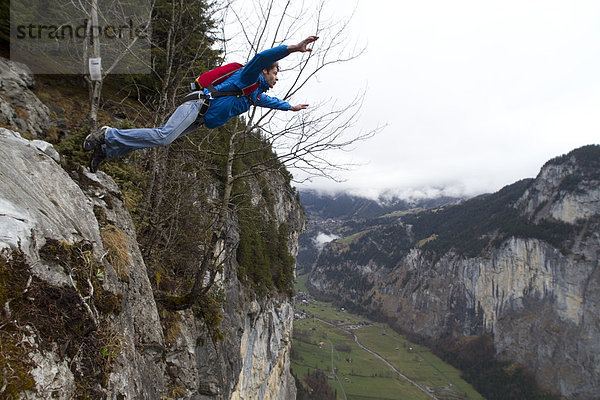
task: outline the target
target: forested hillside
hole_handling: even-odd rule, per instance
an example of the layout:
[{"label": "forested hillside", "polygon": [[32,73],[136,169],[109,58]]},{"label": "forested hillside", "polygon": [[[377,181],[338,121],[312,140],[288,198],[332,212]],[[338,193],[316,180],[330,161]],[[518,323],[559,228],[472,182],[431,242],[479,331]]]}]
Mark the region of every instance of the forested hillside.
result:
[{"label": "forested hillside", "polygon": [[297,268],[300,275],[310,272],[326,240],[330,240],[340,236],[350,237],[354,234],[360,234],[361,230],[367,230],[380,225],[385,225],[401,215],[427,209],[436,209],[443,206],[460,202],[459,198],[448,197],[444,196],[430,199],[426,198],[407,200],[396,197],[382,197],[376,200],[345,193],[332,194],[322,193],[312,190],[299,190],[300,200],[306,212],[307,218],[307,224],[305,232],[299,238],[300,247],[297,259]]}]

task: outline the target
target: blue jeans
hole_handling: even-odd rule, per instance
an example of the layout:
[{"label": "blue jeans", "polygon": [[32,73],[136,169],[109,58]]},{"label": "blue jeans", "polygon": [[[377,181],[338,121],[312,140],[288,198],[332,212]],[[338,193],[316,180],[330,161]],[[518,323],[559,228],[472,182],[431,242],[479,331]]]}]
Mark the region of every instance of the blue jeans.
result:
[{"label": "blue jeans", "polygon": [[106,153],[109,158],[114,158],[122,156],[136,150],[153,147],[165,146],[171,143],[176,139],[196,129],[200,124],[196,122],[200,108],[203,103],[202,99],[197,101],[189,101],[182,104],[175,110],[165,125],[157,128],[123,129],[109,128],[106,133],[105,138],[105,147]]}]

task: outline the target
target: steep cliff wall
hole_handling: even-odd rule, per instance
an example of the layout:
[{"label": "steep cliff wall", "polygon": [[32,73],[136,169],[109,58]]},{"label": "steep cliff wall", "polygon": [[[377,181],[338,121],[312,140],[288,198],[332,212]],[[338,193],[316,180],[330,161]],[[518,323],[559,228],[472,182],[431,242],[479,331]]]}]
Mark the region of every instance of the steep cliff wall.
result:
[{"label": "steep cliff wall", "polygon": [[[332,244],[327,251],[345,262],[332,263],[324,262],[312,272],[309,283],[318,294],[334,293],[346,303],[369,312],[378,312],[395,319],[404,330],[430,338],[456,337],[492,333],[499,357],[529,366],[542,386],[569,398],[596,399],[600,391],[600,242],[600,184],[598,164],[594,160],[599,149],[593,146],[547,164],[512,206],[530,220],[532,229],[546,221],[564,221],[567,225],[551,225],[565,228],[560,241],[554,236],[552,242],[560,244],[560,249],[539,238],[512,236],[498,243],[492,241],[476,256],[467,256],[451,250],[438,257],[424,250],[424,242],[413,237],[412,248],[393,265],[383,264],[372,259],[360,264],[339,256],[350,250],[341,244]],[[415,226],[401,226],[407,237],[411,237]],[[585,163],[581,159],[588,149],[592,153]],[[492,239],[499,234],[496,230],[488,233]],[[432,235],[428,242],[440,240]],[[555,229],[549,229],[553,235],[558,235]]]},{"label": "steep cliff wall", "polygon": [[[134,227],[117,185],[105,173],[90,174],[78,165],[61,168],[59,155],[50,144],[39,140],[27,141],[15,132],[0,127],[0,249],[0,297],[3,309],[0,321],[0,374],[0,393],[35,398],[71,398],[75,397],[157,399],[170,398],[217,399],[295,399],[295,385],[289,369],[293,314],[291,301],[285,297],[259,297],[243,285],[237,275],[238,266],[234,256],[225,261],[218,286],[222,291],[222,303],[218,306],[224,318],[220,326],[225,335],[224,341],[213,343],[202,321],[190,310],[167,312],[157,306],[144,261],[137,243]],[[287,226],[289,253],[296,255],[298,235],[303,226],[303,214],[292,190],[274,177],[272,183],[271,213],[278,223]],[[239,239],[237,220],[228,220],[226,245],[234,255]],[[16,65],[11,65],[11,77],[29,76]]]}]

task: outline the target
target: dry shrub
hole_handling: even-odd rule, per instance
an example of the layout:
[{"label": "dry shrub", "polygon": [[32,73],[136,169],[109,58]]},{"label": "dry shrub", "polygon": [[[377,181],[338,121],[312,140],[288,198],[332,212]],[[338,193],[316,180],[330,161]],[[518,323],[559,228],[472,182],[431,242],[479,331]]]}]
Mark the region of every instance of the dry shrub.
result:
[{"label": "dry shrub", "polygon": [[125,233],[117,227],[113,225],[107,225],[100,233],[105,247],[108,251],[108,260],[116,271],[120,279],[126,282],[129,282],[130,264],[130,258],[127,246],[127,238]]}]

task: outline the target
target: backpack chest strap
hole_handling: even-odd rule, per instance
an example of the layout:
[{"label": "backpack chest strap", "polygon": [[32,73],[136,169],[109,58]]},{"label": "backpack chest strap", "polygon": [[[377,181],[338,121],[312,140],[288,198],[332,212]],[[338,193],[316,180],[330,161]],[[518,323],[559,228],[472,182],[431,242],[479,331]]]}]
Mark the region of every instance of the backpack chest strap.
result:
[{"label": "backpack chest strap", "polygon": [[211,92],[211,96],[214,98],[228,96],[235,96],[239,97],[248,96],[253,92],[258,89],[259,83],[258,81],[253,84],[240,89],[228,91],[217,91],[213,85],[208,86],[207,89]]}]

